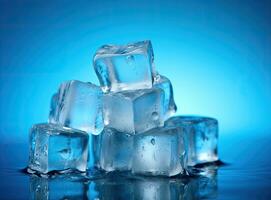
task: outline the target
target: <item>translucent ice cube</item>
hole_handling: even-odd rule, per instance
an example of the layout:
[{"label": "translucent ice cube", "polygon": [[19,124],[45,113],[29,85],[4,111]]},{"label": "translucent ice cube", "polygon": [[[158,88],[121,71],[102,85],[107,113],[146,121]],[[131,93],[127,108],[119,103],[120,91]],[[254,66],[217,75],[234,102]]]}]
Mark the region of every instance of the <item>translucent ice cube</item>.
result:
[{"label": "translucent ice cube", "polygon": [[51,124],[38,124],[34,125],[30,131],[30,146],[29,167],[34,170],[38,171],[42,173],[47,173],[54,170],[58,170],[73,169],[81,171],[86,171],[87,166],[88,148],[88,139],[89,137],[87,133],[72,129],[63,128],[59,125]]},{"label": "translucent ice cube", "polygon": [[218,121],[215,119],[207,117],[195,116],[177,116],[169,119],[165,122],[165,126],[178,126],[184,128],[184,133],[188,139],[188,165],[191,166],[198,164],[216,161],[218,160],[217,150],[218,130]]},{"label": "translucent ice cube", "polygon": [[53,178],[46,178],[35,176],[31,176],[30,179],[30,199],[35,200],[43,200],[64,199],[88,199],[87,194],[87,189],[86,185],[87,184],[82,181],[75,180],[75,178],[73,177],[68,177],[56,176]]},{"label": "translucent ice cube", "polygon": [[110,91],[116,92],[118,91],[127,90],[144,89],[152,87],[154,71],[153,58],[153,52],[151,42],[147,40],[148,41],[144,41],[133,43],[128,44],[124,46],[112,45],[105,45],[99,48],[95,54],[93,64],[101,85],[105,92]]},{"label": "translucent ice cube", "polygon": [[132,172],[135,174],[151,175],[172,176],[185,172],[186,155],[185,144],[185,139],[182,133],[182,129],[173,127],[174,128],[161,128],[153,129],[147,132],[134,135],[134,148],[132,168]]},{"label": "translucent ice cube", "polygon": [[106,171],[114,171],[119,170],[117,171],[130,170],[131,168],[132,157],[133,139],[133,135],[126,133],[119,132],[113,129],[107,128],[105,128],[103,132],[99,135],[98,136],[94,136],[95,139],[93,140],[94,144],[93,143],[94,149],[94,157],[96,160],[95,162],[96,166]]},{"label": "translucent ice cube", "polygon": [[177,110],[177,107],[174,100],[173,91],[172,85],[170,81],[167,77],[157,74],[156,74],[154,83],[154,87],[160,88],[164,91],[165,95],[164,103],[165,109],[164,107],[165,114],[164,114],[166,118],[168,118],[174,114]]},{"label": "translucent ice cube", "polygon": [[100,88],[94,84],[78,81],[72,80],[74,81],[69,81],[62,84],[59,89],[58,94],[53,95],[51,102],[51,106],[49,120],[50,123],[58,123],[64,125],[62,126],[73,128],[84,131],[94,134],[98,134],[102,131],[104,126],[103,122],[102,109],[102,92]]},{"label": "translucent ice cube", "polygon": [[104,96],[104,122],[107,127],[113,128],[121,132],[131,133],[131,134],[143,132],[148,130],[159,126],[163,126],[164,122],[164,113],[163,109],[164,97],[164,92],[158,88],[149,89],[132,91],[127,91],[115,93],[109,93]]}]

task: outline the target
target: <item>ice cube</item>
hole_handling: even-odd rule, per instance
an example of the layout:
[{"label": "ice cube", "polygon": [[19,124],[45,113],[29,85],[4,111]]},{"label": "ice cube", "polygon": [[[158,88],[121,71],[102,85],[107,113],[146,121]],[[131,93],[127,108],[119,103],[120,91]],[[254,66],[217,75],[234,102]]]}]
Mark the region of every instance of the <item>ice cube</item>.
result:
[{"label": "ice cube", "polygon": [[132,167],[132,173],[137,174],[149,175],[156,176],[154,175],[167,176],[173,176],[179,174],[185,173],[186,155],[186,150],[185,139],[183,136],[182,129],[174,127],[166,128],[164,127],[162,128],[153,129],[147,132],[134,135],[134,149]]},{"label": "ice cube", "polygon": [[126,133],[119,132],[113,129],[107,128],[105,128],[103,132],[99,135],[97,136],[92,136],[96,139],[93,140],[94,142],[93,146],[95,147],[94,149],[94,153],[95,163],[97,167],[102,169],[106,171],[120,171],[129,170],[131,169],[133,141],[133,135]]},{"label": "ice cube", "polygon": [[64,199],[88,199],[87,195],[87,191],[86,182],[81,181],[77,180],[73,177],[68,177],[56,176],[53,178],[47,178],[35,176],[31,176],[30,179],[30,199],[35,200],[43,200]]},{"label": "ice cube", "polygon": [[63,170],[70,169],[82,171],[86,171],[87,166],[88,148],[88,139],[89,137],[87,133],[81,131],[68,128],[64,128],[59,125],[53,124],[38,124],[34,125],[30,131],[30,146],[29,167],[32,169],[42,173],[47,173],[54,170]]},{"label": "ice cube", "polygon": [[163,110],[164,98],[164,93],[161,89],[157,88],[149,89],[131,91],[127,91],[115,93],[109,93],[104,96],[104,122],[107,127],[113,128],[121,132],[133,134],[143,132],[156,127],[163,126],[164,122]]},{"label": "ice cube", "polygon": [[193,166],[197,164],[212,162],[218,160],[217,148],[218,134],[218,122],[216,119],[207,117],[197,116],[177,116],[169,119],[165,122],[165,126],[178,126],[184,128],[184,133],[188,139],[188,165]]},{"label": "ice cube", "polygon": [[126,90],[144,89],[151,88],[153,83],[153,76],[155,73],[153,61],[153,52],[151,42],[147,40],[148,41],[144,41],[133,43],[128,44],[124,46],[112,45],[105,45],[99,48],[96,53],[93,59],[93,64],[101,85],[104,91],[106,92],[110,91],[114,92]]},{"label": "ice cube", "polygon": [[161,88],[164,92],[165,96],[164,103],[165,108],[164,109],[165,113],[164,114],[166,118],[168,118],[174,114],[177,111],[177,107],[174,100],[173,91],[172,85],[170,81],[167,77],[158,74],[155,76],[154,87]]},{"label": "ice cube", "polygon": [[60,87],[57,95],[53,95],[51,102],[51,106],[49,120],[50,123],[56,123],[64,125],[62,126],[73,128],[84,131],[94,134],[98,134],[102,131],[104,126],[103,122],[102,109],[102,101],[103,93],[99,87],[91,83],[86,83],[79,81],[74,80],[63,83]]}]

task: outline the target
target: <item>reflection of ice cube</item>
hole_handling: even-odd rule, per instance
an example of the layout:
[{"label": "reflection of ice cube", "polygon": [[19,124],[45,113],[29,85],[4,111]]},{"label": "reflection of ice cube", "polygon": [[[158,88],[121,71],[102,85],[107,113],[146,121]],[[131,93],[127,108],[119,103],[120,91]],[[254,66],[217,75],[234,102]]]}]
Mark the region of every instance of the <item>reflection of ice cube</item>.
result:
[{"label": "reflection of ice cube", "polygon": [[34,176],[30,176],[30,199],[34,200],[65,199],[73,200],[78,199],[87,199],[87,190],[86,183],[85,183],[81,181],[76,181],[71,178],[60,177],[56,176],[55,178],[46,178]]},{"label": "reflection of ice cube", "polygon": [[182,130],[179,128],[172,127],[174,128],[159,128],[150,130],[150,131],[134,135],[134,150],[132,168],[132,172],[136,174],[151,175],[173,176],[184,172],[186,160],[185,140],[182,134]]},{"label": "reflection of ice cube", "polygon": [[153,77],[154,72],[153,57],[153,53],[152,46],[150,41],[143,41],[141,42],[131,43],[124,46],[112,45],[105,45],[99,48],[96,53],[93,61],[95,70],[98,77],[101,85],[105,91],[111,91],[115,92],[125,90],[146,89],[152,87]]},{"label": "reflection of ice cube", "polygon": [[102,107],[102,92],[100,88],[94,84],[77,81],[73,80],[62,84],[61,85],[57,94],[53,95],[51,102],[51,106],[49,120],[50,123],[58,123],[64,125],[62,126],[73,128],[84,131],[94,134],[99,134],[102,130],[104,126],[103,124]]},{"label": "reflection of ice cube", "polygon": [[135,199],[146,200],[153,200],[178,199],[184,199],[185,193],[185,186],[186,186],[185,182],[180,179],[171,179],[159,178],[153,177],[155,178],[147,177],[149,178],[146,177],[139,179],[138,178],[135,182],[134,187],[134,191]]},{"label": "reflection of ice cube", "polygon": [[88,140],[89,136],[84,132],[79,131],[71,129],[63,128],[59,125],[51,124],[38,124],[34,125],[30,132],[30,146],[29,167],[34,170],[38,171],[42,173],[46,173],[50,171],[56,170],[75,169],[81,171],[85,171],[87,167],[88,145]]},{"label": "reflection of ice cube", "polygon": [[133,181],[130,179],[123,178],[116,175],[115,177],[102,179],[96,180],[95,179],[94,184],[95,192],[97,193],[96,197],[97,199],[106,200],[121,200],[134,199],[133,186]]},{"label": "reflection of ice cube", "polygon": [[187,190],[188,180],[179,178],[175,179],[168,179],[156,177],[131,177],[127,176],[127,177],[117,174],[108,178],[102,179],[98,179],[93,182],[92,188],[92,192],[97,199],[105,199],[103,200],[112,199],[120,199],[120,200],[124,199],[145,200],[149,200],[182,199],[191,199],[185,197],[195,197],[195,194],[187,194],[187,193],[195,190]]},{"label": "reflection of ice cube", "polygon": [[184,128],[184,133],[188,139],[188,165],[191,166],[202,163],[212,162],[218,160],[217,150],[218,130],[218,121],[215,119],[206,117],[194,116],[179,116],[171,118],[165,122],[165,126],[178,126]]},{"label": "reflection of ice cube", "polygon": [[167,77],[158,74],[155,76],[154,87],[161,88],[164,92],[165,96],[164,97],[164,109],[166,118],[167,118],[171,116],[177,111],[177,107],[174,100],[173,91],[172,85],[170,81]]},{"label": "reflection of ice cube", "polygon": [[127,133],[125,133],[119,132],[113,129],[105,128],[103,132],[100,135],[96,136],[92,136],[96,139],[93,140],[94,144],[92,145],[96,148],[94,148],[94,154],[95,162],[96,166],[102,169],[107,171],[124,170],[130,170],[131,168],[132,156],[133,140],[133,136]]},{"label": "reflection of ice cube", "polygon": [[[204,172],[204,176],[198,176],[195,178],[190,180],[187,185],[187,189],[186,193],[188,198],[186,199],[216,199],[218,195],[217,190],[218,190],[217,179],[217,168],[216,170],[214,166],[211,166],[200,170],[206,171]],[[206,169],[209,168],[211,169]]]},{"label": "reflection of ice cube", "polygon": [[143,132],[148,130],[159,126],[163,126],[164,122],[164,110],[163,112],[164,93],[161,89],[157,88],[152,88],[154,89],[149,89],[132,91],[128,91],[116,93],[109,93],[104,96],[104,115],[105,123],[108,127],[113,128],[121,132],[132,133],[136,133]]}]

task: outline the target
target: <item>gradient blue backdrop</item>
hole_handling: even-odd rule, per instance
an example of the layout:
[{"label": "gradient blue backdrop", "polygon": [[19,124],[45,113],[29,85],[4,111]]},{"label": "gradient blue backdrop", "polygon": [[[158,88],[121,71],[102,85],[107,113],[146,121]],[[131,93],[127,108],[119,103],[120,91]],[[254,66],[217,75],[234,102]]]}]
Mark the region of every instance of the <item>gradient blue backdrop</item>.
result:
[{"label": "gradient blue backdrop", "polygon": [[242,133],[263,135],[271,132],[270,117],[271,113],[271,1],[233,0],[219,1],[215,0],[195,1],[148,1],[144,0],[130,1],[125,0],[99,1],[7,1],[0,0],[0,121],[1,143],[7,143],[11,141],[26,142],[29,128],[33,123],[43,122],[47,120],[50,98],[62,81],[74,79],[99,83],[92,67],[92,58],[95,51],[100,45],[110,43],[123,43],[140,40],[150,39],[153,44],[155,55],[155,62],[157,70],[171,79],[174,87],[175,98],[179,109],[178,114],[197,114],[213,116],[219,119],[221,130],[221,135]]}]

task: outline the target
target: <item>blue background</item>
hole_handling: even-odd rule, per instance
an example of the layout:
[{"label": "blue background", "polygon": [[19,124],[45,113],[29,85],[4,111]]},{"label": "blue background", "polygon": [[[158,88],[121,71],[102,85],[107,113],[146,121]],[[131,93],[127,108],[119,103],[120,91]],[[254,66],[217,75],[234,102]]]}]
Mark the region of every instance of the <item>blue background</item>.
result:
[{"label": "blue background", "polygon": [[214,0],[198,1],[127,1],[121,0],[109,1],[6,1],[0,0],[0,122],[1,142],[19,141],[26,142],[29,128],[32,124],[47,121],[50,97],[55,92],[62,81],[74,79],[99,83],[92,67],[92,58],[95,51],[100,45],[110,43],[124,44],[128,42],[149,39],[153,42],[155,57],[156,70],[170,78],[174,87],[175,98],[180,114],[198,114],[212,116],[219,119],[221,134],[237,134],[241,132],[264,134],[269,133],[271,126],[270,120],[271,112],[271,7],[270,1],[235,0],[219,1]]},{"label": "blue background", "polygon": [[217,178],[219,186],[219,196],[257,199],[270,197],[271,163],[270,155],[271,127],[270,119],[271,113],[271,0],[210,0],[148,1],[144,0],[130,1],[119,0],[103,1],[34,1],[0,0],[0,164],[0,195],[8,199],[25,198],[29,193],[29,179],[17,171],[27,166],[28,154],[28,130],[32,124],[47,121],[50,98],[62,81],[74,79],[98,83],[92,64],[92,58],[95,51],[99,46],[109,43],[124,44],[128,42],[150,39],[153,44],[156,68],[161,73],[170,78],[174,88],[175,100],[178,106],[178,114],[197,114],[215,117],[219,120],[220,127],[219,152],[221,159],[231,165],[220,169]]}]

